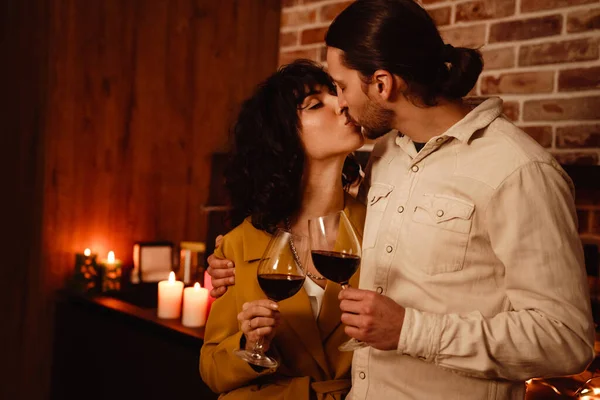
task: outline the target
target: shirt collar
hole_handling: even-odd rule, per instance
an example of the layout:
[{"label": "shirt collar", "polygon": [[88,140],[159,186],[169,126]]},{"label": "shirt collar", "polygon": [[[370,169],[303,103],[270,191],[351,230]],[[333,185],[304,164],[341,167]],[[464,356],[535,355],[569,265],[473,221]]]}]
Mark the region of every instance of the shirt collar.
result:
[{"label": "shirt collar", "polygon": [[[462,142],[468,143],[474,133],[486,127],[499,116],[501,115],[503,108],[503,100],[497,97],[491,97],[479,104],[463,118],[452,126],[445,132],[441,136],[453,137]],[[395,141],[396,144],[404,149],[412,147],[411,139],[403,135],[399,134]],[[469,99],[465,101],[469,104]]]}]

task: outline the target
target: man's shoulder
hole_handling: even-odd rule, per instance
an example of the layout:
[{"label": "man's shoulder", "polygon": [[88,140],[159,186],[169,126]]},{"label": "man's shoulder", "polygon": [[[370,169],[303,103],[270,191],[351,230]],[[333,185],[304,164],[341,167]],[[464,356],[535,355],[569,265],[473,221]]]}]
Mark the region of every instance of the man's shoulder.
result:
[{"label": "man's shoulder", "polygon": [[556,168],[558,165],[553,156],[537,141],[521,129],[503,117],[498,117],[484,129],[472,136],[468,144],[461,147],[457,153],[457,174],[478,180],[494,188],[498,187],[505,179],[516,171],[528,165],[539,163],[551,165]]}]

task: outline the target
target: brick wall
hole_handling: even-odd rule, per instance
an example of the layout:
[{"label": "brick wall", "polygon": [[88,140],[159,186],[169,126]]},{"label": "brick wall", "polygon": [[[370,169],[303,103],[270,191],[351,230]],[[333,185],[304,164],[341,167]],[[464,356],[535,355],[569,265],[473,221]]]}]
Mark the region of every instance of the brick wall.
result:
[{"label": "brick wall", "polygon": [[[551,152],[564,164],[600,165],[600,0],[421,0],[436,22],[445,40],[454,45],[480,48],[484,56],[485,68],[472,94],[476,96],[498,95],[505,100],[505,114]],[[352,1],[339,0],[283,0],[280,36],[280,64],[302,57],[325,62],[324,34],[331,20]],[[577,201],[582,235],[600,241],[600,193],[587,193]]]}]

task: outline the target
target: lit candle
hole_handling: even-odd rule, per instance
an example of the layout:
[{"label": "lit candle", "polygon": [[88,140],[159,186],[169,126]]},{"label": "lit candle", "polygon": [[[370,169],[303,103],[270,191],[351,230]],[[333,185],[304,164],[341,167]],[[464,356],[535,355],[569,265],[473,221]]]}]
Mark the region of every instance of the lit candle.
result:
[{"label": "lit candle", "polygon": [[181,314],[181,306],[183,286],[184,286],[183,282],[175,280],[175,274],[171,270],[168,281],[160,281],[158,284],[158,318],[169,319],[179,318]]},{"label": "lit candle", "polygon": [[120,260],[115,259],[115,255],[113,251],[109,251],[108,255],[106,260],[102,260],[101,264],[102,268],[102,291],[120,290],[121,286],[122,264]]},{"label": "lit candle", "polygon": [[209,295],[207,289],[201,287],[197,281],[193,287],[184,288],[183,298],[182,325],[190,327],[199,327],[204,326],[206,322],[208,301]]},{"label": "lit candle", "polygon": [[212,304],[216,299],[210,295],[210,292],[213,288],[211,277],[208,273],[209,272],[205,271],[204,276],[204,286],[207,290],[209,294],[208,302],[207,307],[207,316],[209,315]]}]

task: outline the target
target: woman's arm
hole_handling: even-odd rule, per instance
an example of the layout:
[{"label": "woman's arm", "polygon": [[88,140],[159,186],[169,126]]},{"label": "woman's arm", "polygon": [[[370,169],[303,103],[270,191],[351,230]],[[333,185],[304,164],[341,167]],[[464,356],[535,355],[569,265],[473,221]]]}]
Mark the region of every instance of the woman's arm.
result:
[{"label": "woman's arm", "polygon": [[[221,393],[233,390],[246,385],[258,377],[274,373],[273,369],[256,370],[249,364],[233,354],[234,350],[238,349],[243,335],[236,316],[241,309],[238,290],[232,285],[227,292],[213,304],[205,330],[204,344],[201,350],[200,361],[200,372],[203,380],[215,393]],[[226,240],[215,252],[218,257],[226,258],[225,254],[232,255],[234,254],[227,245]]]}]

